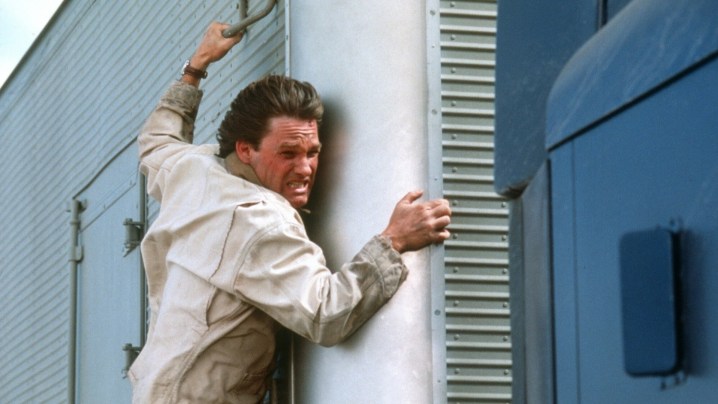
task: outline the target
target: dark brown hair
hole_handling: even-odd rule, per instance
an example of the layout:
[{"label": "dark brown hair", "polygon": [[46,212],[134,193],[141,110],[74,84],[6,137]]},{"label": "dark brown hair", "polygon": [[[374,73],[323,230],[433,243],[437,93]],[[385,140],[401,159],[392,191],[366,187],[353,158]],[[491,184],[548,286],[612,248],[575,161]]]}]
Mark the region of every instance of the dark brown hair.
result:
[{"label": "dark brown hair", "polygon": [[315,120],[320,124],[323,113],[323,105],[319,96],[314,87],[306,82],[301,82],[285,76],[270,75],[252,83],[242,90],[232,103],[221,124],[216,136],[220,146],[219,157],[226,157],[234,151],[236,142],[240,140],[247,142],[257,149],[268,129],[269,122],[271,118],[283,116],[305,120]]}]

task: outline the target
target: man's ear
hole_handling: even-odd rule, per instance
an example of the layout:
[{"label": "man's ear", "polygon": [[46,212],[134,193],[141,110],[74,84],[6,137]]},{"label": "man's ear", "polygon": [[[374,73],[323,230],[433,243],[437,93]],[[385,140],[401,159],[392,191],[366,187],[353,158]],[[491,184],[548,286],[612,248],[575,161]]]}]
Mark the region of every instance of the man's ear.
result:
[{"label": "man's ear", "polygon": [[235,144],[235,152],[240,161],[246,164],[249,164],[251,160],[251,153],[254,149],[250,144],[244,141],[237,141]]}]

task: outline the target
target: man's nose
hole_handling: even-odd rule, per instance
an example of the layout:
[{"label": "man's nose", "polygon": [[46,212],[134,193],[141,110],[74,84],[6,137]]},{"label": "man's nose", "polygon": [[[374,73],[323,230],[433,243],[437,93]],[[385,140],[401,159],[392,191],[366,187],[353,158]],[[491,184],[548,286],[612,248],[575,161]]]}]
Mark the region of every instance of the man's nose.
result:
[{"label": "man's nose", "polygon": [[302,175],[310,175],[312,172],[311,159],[307,158],[309,157],[303,156],[305,157],[300,157],[295,165],[295,172]]}]

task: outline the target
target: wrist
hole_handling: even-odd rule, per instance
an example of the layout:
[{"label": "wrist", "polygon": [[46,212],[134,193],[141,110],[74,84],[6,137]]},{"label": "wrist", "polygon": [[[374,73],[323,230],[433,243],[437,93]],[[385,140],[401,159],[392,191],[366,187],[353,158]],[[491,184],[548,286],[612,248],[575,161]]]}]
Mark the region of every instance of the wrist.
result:
[{"label": "wrist", "polygon": [[191,64],[193,63],[188,59],[183,66],[182,73],[183,76],[190,76],[200,80],[207,77],[207,71],[204,69]]},{"label": "wrist", "polygon": [[397,240],[397,238],[393,237],[388,233],[385,231],[380,234],[380,237],[386,241],[389,246],[390,246],[396,251],[400,254],[404,252],[404,245]]},{"label": "wrist", "polygon": [[194,64],[193,59],[196,59],[193,57],[185,62],[183,66],[180,81],[198,87],[202,79],[207,77],[206,65],[202,64]]},{"label": "wrist", "polygon": [[200,53],[194,53],[188,60],[192,67],[201,70],[206,71],[209,66],[212,62],[210,58],[205,56]]}]

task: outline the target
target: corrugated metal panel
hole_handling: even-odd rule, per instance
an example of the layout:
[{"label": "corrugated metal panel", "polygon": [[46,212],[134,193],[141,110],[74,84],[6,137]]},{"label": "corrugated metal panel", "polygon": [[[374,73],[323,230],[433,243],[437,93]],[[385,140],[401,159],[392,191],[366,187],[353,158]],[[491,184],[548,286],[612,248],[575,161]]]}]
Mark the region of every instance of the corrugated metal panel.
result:
[{"label": "corrugated metal panel", "polygon": [[493,191],[494,83],[496,19],[496,2],[487,0],[465,0],[461,1],[442,1],[440,13],[442,84],[443,179],[445,197],[451,201],[453,212],[452,239],[445,243],[445,275],[447,394],[448,403],[507,403],[511,401],[511,357],[508,274],[508,210],[506,202]]},{"label": "corrugated metal panel", "polygon": [[65,41],[73,38],[73,28],[88,9],[87,3],[76,7],[67,7],[55,22],[50,35],[46,35],[26,59],[23,67],[5,87],[0,95],[0,168],[3,208],[0,212],[0,223],[4,229],[0,250],[0,367],[0,400],[4,402],[56,402],[64,400],[67,374],[68,269],[69,217],[65,212],[65,205],[70,199],[73,187],[77,190],[83,171],[96,156],[85,148],[76,149],[79,137],[87,137],[76,124],[72,131],[68,130],[73,123],[87,121],[89,117],[70,112],[75,101],[70,96],[74,87],[86,79],[63,59],[62,49]]},{"label": "corrugated metal panel", "polygon": [[[73,197],[81,193],[121,150],[133,142],[145,118],[171,80],[178,78],[182,62],[191,54],[209,22],[213,20],[238,21],[237,1],[218,2],[210,1],[96,2],[66,0],[62,9],[0,93],[0,174],[3,208],[0,212],[0,224],[4,229],[0,249],[0,402],[64,402],[67,393],[69,293],[68,272],[69,217],[65,207]],[[203,85],[207,96],[201,108],[197,142],[211,140],[225,110],[238,90],[250,80],[268,72],[282,73],[284,69],[284,2],[280,1],[270,15],[250,29],[246,42],[240,45],[223,61],[210,68],[210,77]],[[263,2],[251,1],[252,11]]]}]

